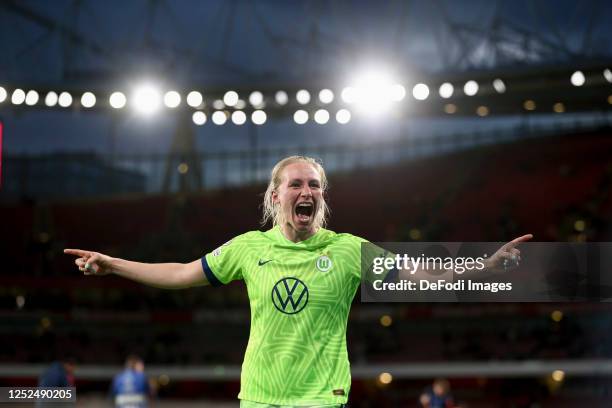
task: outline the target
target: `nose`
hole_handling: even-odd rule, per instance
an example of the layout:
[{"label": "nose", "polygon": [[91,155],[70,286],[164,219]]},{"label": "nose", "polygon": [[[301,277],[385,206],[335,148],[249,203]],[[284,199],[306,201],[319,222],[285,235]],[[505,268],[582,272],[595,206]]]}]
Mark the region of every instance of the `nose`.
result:
[{"label": "nose", "polygon": [[306,187],[303,187],[301,192],[301,196],[306,197],[312,197],[312,191],[309,186],[304,186]]}]

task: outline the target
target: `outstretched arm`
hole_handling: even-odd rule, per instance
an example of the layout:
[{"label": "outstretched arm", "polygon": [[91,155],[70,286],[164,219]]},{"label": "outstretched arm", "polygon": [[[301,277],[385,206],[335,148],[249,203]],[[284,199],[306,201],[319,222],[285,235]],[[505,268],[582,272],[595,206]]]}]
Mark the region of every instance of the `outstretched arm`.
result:
[{"label": "outstretched arm", "polygon": [[155,264],[135,262],[118,258],[114,258],[97,252],[77,249],[65,249],[64,253],[76,256],[75,263],[85,275],[102,275],[113,274],[151,286],[168,289],[178,289],[204,285],[208,285],[200,260],[196,260],[190,263],[159,263]]}]

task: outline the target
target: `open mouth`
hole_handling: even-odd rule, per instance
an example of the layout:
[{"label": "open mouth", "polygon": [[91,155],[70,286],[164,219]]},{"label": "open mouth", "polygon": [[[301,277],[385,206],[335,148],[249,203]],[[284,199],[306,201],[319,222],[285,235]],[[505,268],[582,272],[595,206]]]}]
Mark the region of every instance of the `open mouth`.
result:
[{"label": "open mouth", "polygon": [[307,202],[303,202],[298,204],[295,208],[295,213],[299,221],[304,223],[309,222],[312,217],[314,211],[314,207],[313,203]]}]

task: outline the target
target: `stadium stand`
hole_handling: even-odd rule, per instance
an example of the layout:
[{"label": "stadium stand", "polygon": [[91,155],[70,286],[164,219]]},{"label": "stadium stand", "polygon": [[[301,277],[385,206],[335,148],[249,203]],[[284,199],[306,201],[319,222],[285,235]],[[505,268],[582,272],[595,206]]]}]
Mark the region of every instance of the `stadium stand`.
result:
[{"label": "stadium stand", "polygon": [[[0,250],[4,262],[0,282],[0,363],[51,361],[61,350],[70,349],[80,364],[120,364],[125,355],[135,350],[149,362],[164,365],[240,364],[248,333],[249,322],[248,305],[243,284],[236,282],[223,290],[193,289],[177,292],[147,288],[114,277],[84,279],[73,271],[72,260],[60,253],[61,248],[74,246],[91,248],[118,256],[150,261],[193,260],[239,233],[258,227],[262,185],[190,195],[127,196],[100,200],[66,198],[49,202],[24,201],[18,204],[2,204],[3,230],[12,237]],[[611,131],[606,131],[491,146],[383,167],[331,174],[329,200],[332,210],[331,229],[351,232],[374,241],[502,240],[529,230],[538,240],[585,241],[610,239],[609,219],[612,166],[607,152],[612,151]],[[394,306],[360,304],[358,298],[351,313],[348,336],[349,353],[354,364],[521,360],[537,358],[547,360],[612,358],[612,322],[607,304],[493,304],[485,308],[468,304],[440,305],[405,304]],[[556,399],[553,391],[534,380],[458,379],[450,381],[461,385],[460,399],[468,400],[470,407],[501,406],[527,406],[533,392],[549,395],[551,407],[571,406],[578,399],[589,401],[578,384],[575,398]],[[381,406],[410,406],[424,386],[418,381],[397,380],[398,391],[381,396]],[[195,380],[181,382],[166,392],[172,395],[190,395],[196,389],[212,391],[209,386]],[[353,398],[380,393],[380,387],[359,379],[352,393]],[[390,314],[394,323],[387,328],[378,322],[382,315]],[[559,322],[550,318],[554,310],[564,310]],[[83,387],[100,388],[100,383],[84,381]],[[222,386],[234,390],[237,382],[229,381]],[[579,219],[585,227],[575,227]]]}]

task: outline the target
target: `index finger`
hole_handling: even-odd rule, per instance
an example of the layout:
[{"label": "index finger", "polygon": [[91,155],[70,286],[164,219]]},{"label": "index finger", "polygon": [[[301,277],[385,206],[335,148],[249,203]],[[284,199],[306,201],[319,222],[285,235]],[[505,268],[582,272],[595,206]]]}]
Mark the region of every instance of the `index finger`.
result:
[{"label": "index finger", "polygon": [[78,249],[64,249],[64,253],[81,257],[86,257],[91,256],[91,252],[89,251],[82,250]]},{"label": "index finger", "polygon": [[518,237],[506,244],[507,247],[512,248],[522,242],[524,242],[532,239],[534,235],[530,234],[525,234],[525,235]]}]

